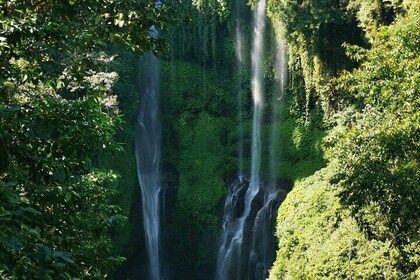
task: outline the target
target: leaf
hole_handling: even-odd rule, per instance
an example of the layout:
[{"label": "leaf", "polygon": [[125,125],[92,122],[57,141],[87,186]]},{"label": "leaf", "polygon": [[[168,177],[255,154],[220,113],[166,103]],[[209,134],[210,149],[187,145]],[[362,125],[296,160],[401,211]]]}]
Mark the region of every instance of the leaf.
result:
[{"label": "leaf", "polygon": [[12,248],[10,249],[19,250],[21,248],[21,244],[18,238],[14,237],[13,237],[6,242],[7,247]]},{"label": "leaf", "polygon": [[95,25],[96,25],[100,22],[101,18],[101,15],[97,15],[95,19]]},{"label": "leaf", "polygon": [[17,112],[22,110],[23,108],[19,106],[15,105],[16,106],[0,106],[0,111],[11,112]]},{"label": "leaf", "polygon": [[17,204],[19,203],[19,199],[18,195],[17,195],[13,192],[9,190],[5,190],[5,196],[9,202],[9,203],[13,204]]},{"label": "leaf", "polygon": [[52,255],[52,251],[51,248],[47,247],[49,246],[44,246],[43,248],[45,257],[45,261],[47,262],[51,259]]},{"label": "leaf", "polygon": [[68,252],[60,251],[55,251],[52,253],[52,257],[56,259],[58,258],[63,260],[64,261],[69,264],[75,264],[74,260],[70,258],[72,257],[71,256]]},{"label": "leaf", "polygon": [[58,268],[62,268],[66,266],[64,263],[59,262],[55,262],[51,265],[54,267]]},{"label": "leaf", "polygon": [[65,201],[68,202],[71,200],[72,196],[73,195],[69,192],[67,192],[65,197]]},{"label": "leaf", "polygon": [[41,232],[39,228],[37,227],[35,228],[28,229],[30,230],[27,232],[33,236],[40,236],[40,232]]},{"label": "leaf", "polygon": [[30,213],[36,216],[42,216],[42,213],[36,210],[31,207],[26,207],[21,209],[24,210],[22,211],[29,213]]},{"label": "leaf", "polygon": [[112,44],[115,40],[115,35],[113,33],[109,33],[109,39]]}]

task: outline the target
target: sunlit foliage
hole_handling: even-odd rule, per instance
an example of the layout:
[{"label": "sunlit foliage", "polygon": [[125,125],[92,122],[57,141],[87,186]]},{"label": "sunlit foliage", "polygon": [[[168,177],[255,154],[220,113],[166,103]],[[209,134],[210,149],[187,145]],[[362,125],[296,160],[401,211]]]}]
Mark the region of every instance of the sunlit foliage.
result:
[{"label": "sunlit foliage", "polygon": [[[418,162],[420,149],[419,56],[420,51],[418,43],[420,39],[418,1],[370,1],[383,4],[382,17],[370,15],[370,30],[358,14],[361,25],[369,38],[370,44],[363,47],[346,44],[342,47],[357,68],[340,73],[338,78],[332,81],[331,93],[336,103],[335,113],[327,123],[331,128],[325,141],[328,163],[327,167],[309,178],[298,182],[279,211],[277,233],[279,240],[279,249],[276,261],[269,279],[339,279],[343,278],[396,279],[419,279],[419,228],[420,170]],[[369,1],[357,1],[361,12]]]},{"label": "sunlit foliage", "polygon": [[420,192],[420,167],[418,161],[420,157],[420,79],[419,75],[420,67],[419,47],[420,35],[418,13],[414,13],[408,17],[400,20],[389,27],[381,28],[377,34],[371,50],[360,50],[356,48],[348,48],[351,53],[361,61],[361,67],[351,73],[347,73],[339,80],[340,90],[350,95],[356,104],[357,109],[345,117],[346,128],[333,136],[339,138],[332,155],[339,158],[342,171],[336,176],[343,188],[341,195],[343,204],[350,206],[364,230],[376,238],[392,238],[397,245],[404,245],[418,235],[420,220],[416,213],[420,212],[419,204]]},{"label": "sunlit foliage", "polygon": [[168,21],[167,7],[155,7],[155,2],[101,0],[83,1],[13,1],[0,1],[0,158],[0,269],[3,277],[15,279],[104,279],[113,266],[122,260],[111,256],[111,244],[108,234],[109,226],[123,219],[118,214],[118,208],[108,202],[115,193],[113,186],[117,176],[113,172],[97,169],[98,159],[103,152],[116,152],[121,149],[114,139],[114,135],[121,122],[116,98],[112,94],[112,88],[119,75],[108,70],[113,57],[100,52],[116,42],[140,54],[150,49],[161,51],[164,46],[162,40],[151,36],[149,29],[152,25],[164,29]]}]

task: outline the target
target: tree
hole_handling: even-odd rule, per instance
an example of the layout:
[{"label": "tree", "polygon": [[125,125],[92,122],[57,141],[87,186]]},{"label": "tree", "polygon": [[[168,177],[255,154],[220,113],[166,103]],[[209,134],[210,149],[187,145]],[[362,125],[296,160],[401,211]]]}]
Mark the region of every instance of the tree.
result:
[{"label": "tree", "polygon": [[98,170],[95,166],[95,159],[103,152],[118,152],[122,147],[115,143],[114,135],[121,122],[116,99],[111,93],[112,86],[119,75],[107,71],[113,58],[101,51],[111,44],[125,45],[139,54],[151,49],[157,52],[164,50],[164,40],[151,36],[149,29],[153,26],[164,30],[170,20],[168,6],[156,7],[154,1],[129,1],[108,0],[30,1],[0,0],[0,65],[1,71],[0,86],[0,269],[4,276],[13,279],[103,279],[120,259],[111,256],[111,247],[108,231],[109,226],[122,218],[117,213],[117,207],[108,203],[114,192],[112,186],[117,176],[109,171]]},{"label": "tree", "polygon": [[419,91],[420,87],[419,70],[420,60],[419,56],[420,50],[418,43],[420,39],[419,18],[419,10],[414,9],[408,17],[399,19],[388,27],[382,27],[375,37],[372,48],[368,50],[349,46],[349,51],[353,57],[359,59],[361,66],[351,73],[346,73],[337,81],[341,91],[352,98],[357,105],[346,114],[342,114],[345,126],[338,126],[330,138],[336,140],[331,156],[337,157],[340,163],[340,172],[335,179],[342,188],[341,195],[341,202],[350,208],[360,226],[370,237],[382,240],[392,240],[393,245],[401,250],[402,258],[401,264],[406,271],[413,271],[419,263],[408,258],[415,250],[409,245],[418,240],[420,217],[420,203],[420,170],[419,166],[420,150],[420,108]]}]

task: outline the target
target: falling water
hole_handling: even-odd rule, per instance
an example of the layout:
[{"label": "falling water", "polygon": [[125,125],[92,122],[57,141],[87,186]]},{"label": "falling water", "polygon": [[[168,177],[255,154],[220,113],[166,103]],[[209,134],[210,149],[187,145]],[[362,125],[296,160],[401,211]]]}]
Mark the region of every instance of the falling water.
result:
[{"label": "falling water", "polygon": [[241,270],[241,265],[242,253],[241,249],[242,241],[242,233],[245,219],[243,211],[244,196],[248,186],[248,182],[246,182],[241,178],[232,184],[229,194],[226,199],[224,210],[222,242],[218,254],[216,276],[216,280],[240,280],[242,275],[235,270]]},{"label": "falling water", "polygon": [[288,56],[287,49],[287,42],[284,38],[278,43],[276,53],[277,60],[276,65],[276,78],[279,82],[280,88],[280,94],[284,94],[287,85],[288,73],[287,74],[288,67],[287,54]]},{"label": "falling water", "polygon": [[242,98],[243,90],[242,86],[243,82],[244,53],[243,46],[243,37],[242,14],[242,0],[235,0],[235,46],[236,50],[237,70],[237,88],[238,120],[239,126],[238,157],[239,161],[238,176],[241,180],[243,177],[243,140],[243,103],[243,96]]},{"label": "falling water", "polygon": [[[253,132],[252,137],[251,170],[251,181],[246,196],[246,205],[249,205],[249,209],[252,200],[258,192],[260,185],[261,146],[261,124],[263,109],[263,55],[263,34],[265,22],[266,2],[265,0],[259,0],[257,8],[254,14],[254,26],[252,56],[252,67],[253,71],[252,76],[252,92],[254,105],[253,112]],[[249,211],[246,206],[245,210],[248,210],[244,213],[249,215]]]},{"label": "falling water", "polygon": [[275,257],[275,250],[272,249],[276,247],[276,240],[273,235],[275,223],[273,217],[275,217],[279,203],[279,194],[283,193],[285,192],[280,191],[273,187],[265,189],[264,197],[261,209],[258,212],[253,222],[251,247],[249,251],[249,255],[248,274],[247,279],[267,279],[269,268],[270,268]]},{"label": "falling water", "polygon": [[137,121],[136,134],[136,149],[137,171],[139,182],[141,188],[143,217],[147,249],[150,266],[150,280],[160,280],[159,243],[159,195],[161,187],[160,182],[160,164],[161,142],[161,131],[159,115],[159,64],[158,60],[153,54],[149,53],[144,56],[140,64],[140,70],[145,71],[140,74],[139,85],[141,94],[140,99],[140,108]]},{"label": "falling water", "polygon": [[269,153],[270,165],[270,185],[275,186],[277,182],[276,181],[277,173],[276,175],[276,170],[278,170],[279,155],[278,152],[279,144],[278,142],[280,138],[279,135],[279,127],[280,103],[282,97],[285,93],[287,82],[287,45],[285,40],[281,40],[280,43],[276,43],[276,53],[275,76],[276,83],[275,87],[275,91],[273,95],[273,101],[272,120],[273,120],[271,132]]},{"label": "falling water", "polygon": [[260,187],[261,142],[261,122],[263,107],[263,75],[262,67],[263,45],[263,34],[265,22],[265,18],[266,4],[265,0],[260,0],[254,13],[254,25],[252,57],[252,91],[254,104],[253,119],[252,150],[251,157],[252,162],[251,167],[251,179],[245,193],[243,209],[242,213],[237,217],[232,214],[234,207],[232,206],[239,196],[239,192],[244,189],[241,185],[232,188],[226,200],[225,207],[225,215],[223,225],[222,245],[219,249],[217,262],[216,279],[220,280],[227,279],[231,280],[236,279],[240,279],[240,273],[235,273],[235,269],[241,269],[243,259],[244,229],[246,220],[251,212],[251,204],[258,192]]}]

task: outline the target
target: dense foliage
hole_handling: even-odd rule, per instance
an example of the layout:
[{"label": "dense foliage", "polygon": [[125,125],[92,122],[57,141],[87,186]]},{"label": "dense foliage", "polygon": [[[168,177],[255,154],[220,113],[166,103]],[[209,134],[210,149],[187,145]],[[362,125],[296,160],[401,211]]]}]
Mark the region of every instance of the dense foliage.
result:
[{"label": "dense foliage", "polygon": [[192,0],[192,3],[200,12],[205,13],[215,14],[221,18],[224,18],[228,16],[230,12],[230,1],[228,0]]},{"label": "dense foliage", "polygon": [[163,76],[162,83],[163,102],[162,106],[164,127],[163,131],[164,153],[164,172],[176,177],[178,186],[174,219],[176,232],[173,243],[173,252],[168,252],[173,263],[174,272],[177,278],[184,279],[194,277],[204,269],[208,269],[209,265],[214,261],[219,228],[218,208],[226,191],[226,175],[235,168],[232,152],[232,141],[229,131],[233,130],[232,123],[235,99],[232,95],[229,83],[223,83],[224,79],[229,73],[224,69],[218,72],[204,69],[195,63],[179,60],[172,63],[164,63],[162,69]]},{"label": "dense foliage", "polygon": [[[419,118],[419,33],[419,1],[375,1],[350,1],[346,13],[355,13],[359,24],[364,30],[369,45],[342,47],[354,62],[355,70],[342,73],[339,78],[331,81],[326,92],[318,91],[319,96],[327,96],[327,102],[333,105],[328,113],[323,103],[324,112],[330,115],[327,121],[331,128],[326,139],[328,166],[307,179],[298,182],[279,211],[277,231],[279,246],[277,258],[269,279],[360,279],[417,279],[419,275],[419,197],[419,175],[420,169],[418,164],[420,135]],[[294,32],[295,25],[287,25],[286,32]],[[309,27],[313,19],[299,25]]]},{"label": "dense foliage", "polygon": [[[402,252],[395,248],[392,240],[380,240],[368,238],[359,228],[357,222],[352,216],[349,209],[344,208],[341,204],[338,197],[339,191],[335,186],[329,183],[339,169],[336,163],[330,163],[327,167],[317,172],[313,175],[297,182],[285,202],[281,205],[277,219],[277,235],[279,243],[277,258],[271,270],[269,279],[385,279],[417,279],[418,274],[408,273],[400,269],[399,264]],[[419,244],[413,242],[413,247]]]},{"label": "dense foliage", "polygon": [[177,223],[182,232],[179,239],[183,245],[178,251],[183,253],[183,259],[187,261],[192,267],[207,264],[214,256],[216,250],[215,243],[215,237],[218,236],[218,227],[219,223],[216,211],[221,200],[225,192],[225,183],[222,176],[224,169],[224,156],[225,150],[221,143],[219,138],[220,128],[220,121],[202,112],[187,131],[183,131],[182,138],[182,145],[184,148],[179,166],[179,171],[180,175],[179,180],[180,184],[177,196],[178,206],[178,216]]},{"label": "dense foliage", "polygon": [[113,43],[120,43],[140,53],[149,49],[162,50],[164,41],[152,37],[148,31],[152,24],[163,29],[167,22],[166,7],[156,8],[154,2],[93,0],[89,1],[0,1],[0,66],[2,74],[0,78],[0,210],[0,270],[3,278],[20,279],[103,279],[119,259],[111,256],[111,244],[108,234],[108,228],[121,218],[117,213],[118,208],[109,203],[114,194],[113,183],[117,177],[114,173],[96,168],[101,153],[119,151],[120,147],[115,143],[114,135],[121,122],[115,97],[110,94],[118,74],[108,71],[113,58],[98,50],[105,49]]},{"label": "dense foliage", "polygon": [[[210,274],[203,276],[202,272],[213,268],[216,258],[224,195],[227,191],[230,182],[237,176],[240,129],[243,134],[244,174],[249,174],[251,149],[251,96],[249,78],[250,43],[251,38],[247,31],[252,30],[252,21],[249,13],[243,6],[240,15],[244,30],[243,47],[244,64],[242,71],[236,71],[235,46],[232,30],[226,30],[235,19],[236,9],[232,0],[231,14],[229,18],[213,27],[211,16],[199,13],[193,20],[193,26],[184,25],[175,26],[169,35],[171,42],[170,61],[162,64],[162,76],[163,148],[164,172],[175,175],[178,186],[176,204],[174,249],[169,249],[173,266],[173,271],[178,279],[203,278],[211,278]],[[278,169],[274,171],[273,177],[290,180],[307,176],[325,165],[322,155],[321,140],[323,136],[322,125],[315,123],[319,113],[314,109],[310,113],[311,124],[305,124],[305,94],[302,82],[295,82],[293,90],[278,97],[279,86],[274,73],[276,44],[268,24],[266,40],[267,55],[264,59],[264,72],[266,80],[266,104],[263,131],[263,147],[262,171],[264,179],[269,178],[269,151],[271,132],[275,125],[279,132],[275,141],[279,152]],[[242,124],[238,121],[238,106],[243,107]],[[271,116],[274,109],[280,111],[278,118],[274,121]],[[243,95],[238,105],[238,91]],[[293,94],[300,91],[304,92],[297,97]],[[217,37],[212,37],[212,31],[217,32]],[[236,5],[246,5],[241,0]],[[214,51],[216,56],[210,55]]]},{"label": "dense foliage", "polygon": [[[167,27],[172,18],[168,6],[149,1],[128,0],[0,1],[0,279],[104,279],[121,260],[114,253],[139,249],[126,248],[132,225],[119,223],[131,209],[133,189],[137,184],[134,154],[128,151],[133,148],[138,99],[134,83],[136,55],[150,50],[161,52],[165,47],[164,40],[151,36],[151,26],[164,31],[170,45],[168,56],[162,58],[163,178],[175,186],[173,209],[166,209],[171,220],[168,249],[164,256],[176,279],[210,278],[216,257],[223,199],[229,184],[237,175],[239,138],[243,136],[244,173],[248,173],[251,149],[251,100],[249,63],[236,63],[234,33],[239,22],[243,33],[242,60],[249,61],[253,22],[245,0],[216,0],[170,1],[185,18]],[[264,62],[265,100],[262,134],[262,181],[272,177],[295,182],[295,187],[279,210],[277,230],[279,250],[269,279],[415,279],[420,277],[419,226],[420,169],[419,36],[419,0],[269,0]],[[275,54],[279,38],[288,40],[288,89],[279,91]],[[270,141],[276,145],[276,165],[270,165]],[[238,108],[243,108],[241,128],[238,124]],[[109,169],[115,170],[123,176],[117,184],[118,175]],[[251,0],[249,6],[254,8],[257,1]]]},{"label": "dense foliage", "polygon": [[375,36],[372,48],[368,50],[355,49],[352,55],[357,57],[362,65],[352,73],[347,73],[339,79],[340,90],[350,95],[356,104],[356,109],[346,114],[344,122],[345,128],[340,127],[340,132],[334,135],[338,142],[333,149],[334,157],[339,158],[341,171],[336,175],[343,189],[340,195],[344,204],[350,206],[360,225],[372,237],[382,239],[392,239],[398,247],[405,245],[418,238],[420,219],[419,215],[420,181],[420,168],[418,160],[420,155],[420,81],[419,77],[420,63],[420,47],[418,43],[420,39],[419,12],[414,12],[409,16],[399,20],[391,26],[382,28]]}]

